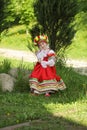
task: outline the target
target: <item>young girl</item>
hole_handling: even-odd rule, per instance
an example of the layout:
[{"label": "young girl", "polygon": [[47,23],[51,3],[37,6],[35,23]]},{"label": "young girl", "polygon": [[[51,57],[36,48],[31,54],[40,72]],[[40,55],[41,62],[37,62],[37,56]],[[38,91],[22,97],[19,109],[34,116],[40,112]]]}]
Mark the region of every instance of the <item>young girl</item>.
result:
[{"label": "young girl", "polygon": [[45,96],[50,96],[50,94],[55,92],[56,91],[60,90],[64,90],[66,87],[63,81],[60,76],[57,75],[56,72],[55,64],[56,60],[55,56],[55,52],[49,48],[48,43],[48,37],[45,35],[38,35],[40,36],[36,36],[34,40],[35,45],[37,45],[39,49],[39,50],[36,54],[38,61],[35,66],[29,78],[29,82],[31,91],[33,94],[45,94]]}]

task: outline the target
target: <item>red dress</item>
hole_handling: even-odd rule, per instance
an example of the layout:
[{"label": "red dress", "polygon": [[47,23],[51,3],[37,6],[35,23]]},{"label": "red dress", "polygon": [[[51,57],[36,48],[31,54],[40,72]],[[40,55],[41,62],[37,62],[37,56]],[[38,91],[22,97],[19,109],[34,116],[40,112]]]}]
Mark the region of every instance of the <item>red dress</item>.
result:
[{"label": "red dress", "polygon": [[[30,88],[36,90],[38,94],[39,93],[40,94],[48,92],[57,91],[60,89],[61,90],[65,89],[66,87],[63,81],[60,76],[57,75],[55,66],[53,65],[54,66],[47,65],[47,67],[45,68],[42,66],[40,62],[37,62],[29,78]],[[50,57],[55,56],[55,53],[50,53],[48,52],[45,56],[44,58],[43,56],[43,61],[44,61],[48,62],[49,60],[49,58],[52,58]]]}]

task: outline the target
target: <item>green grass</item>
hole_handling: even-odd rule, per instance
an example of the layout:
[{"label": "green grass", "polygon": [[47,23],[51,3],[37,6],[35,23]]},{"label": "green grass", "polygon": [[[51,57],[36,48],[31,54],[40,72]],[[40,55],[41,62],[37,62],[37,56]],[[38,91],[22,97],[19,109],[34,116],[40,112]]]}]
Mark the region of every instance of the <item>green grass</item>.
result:
[{"label": "green grass", "polygon": [[2,48],[6,48],[20,50],[24,50],[28,51],[27,44],[28,44],[27,39],[26,30],[24,25],[19,25],[21,26],[12,26],[14,27],[7,29],[9,30],[4,30],[1,35],[1,39],[0,46]]},{"label": "green grass", "polygon": [[[29,88],[28,90],[26,87],[26,86],[23,86],[25,88],[24,91],[21,91],[23,89],[22,87],[22,82],[20,82],[20,90],[17,87],[19,86],[14,86],[16,87],[14,91],[12,93],[6,92],[4,93],[0,92],[0,126],[1,128],[7,126],[18,124],[24,122],[29,122],[30,125],[25,127],[17,128],[20,130],[37,130],[50,130],[54,128],[56,130],[65,130],[69,129],[74,130],[80,129],[80,128],[84,130],[87,129],[87,113],[86,115],[87,109],[87,76],[83,76],[78,74],[79,73],[74,72],[72,68],[66,68],[62,66],[58,66],[58,63],[57,66],[57,72],[63,79],[67,87],[67,89],[63,91],[59,91],[58,93],[50,95],[52,96],[50,97],[46,97],[43,95],[35,96],[30,94]],[[32,65],[31,70],[33,67]],[[29,87],[29,85],[27,86],[28,87]]]},{"label": "green grass", "polygon": [[[17,70],[17,75],[15,84],[16,88],[15,86],[13,91],[16,92],[14,91],[19,92],[20,92],[27,91],[25,92],[29,91],[29,85],[28,81],[29,83],[28,76],[31,72],[33,67],[34,67],[33,63],[21,61],[22,60],[9,59],[8,57],[7,59],[3,57],[0,57],[0,73],[7,73],[8,74],[10,69],[12,68],[16,68]],[[1,90],[1,85],[0,87],[0,92]]]},{"label": "green grass", "polygon": [[[77,73],[71,68],[63,67],[58,64],[56,65],[57,69],[57,73],[61,76],[65,83],[67,87],[67,89],[61,92],[60,90],[57,94],[53,94],[48,98],[43,95],[38,96],[34,96],[30,94],[29,88],[29,85],[24,82],[19,78],[18,84],[15,86],[15,90],[11,93],[7,92],[3,93],[4,92],[0,92],[0,128],[7,126],[18,124],[24,122],[29,122],[29,126],[21,127],[22,128],[17,128],[17,130],[53,130],[51,129],[58,130],[86,130],[87,128],[87,80],[87,76],[81,75]],[[20,50],[28,50],[27,45],[27,39],[25,31],[25,27],[22,25],[20,26],[15,26],[7,31],[6,33],[5,31],[2,33],[0,47],[5,48],[3,47],[8,48]],[[67,55],[68,54],[70,58],[80,58],[83,56],[84,60],[87,56],[86,48],[87,48],[86,44],[86,40],[83,39],[77,38],[77,34],[76,38],[76,39],[67,51]],[[3,58],[5,57],[0,57],[0,73],[5,72],[10,68],[8,67],[23,67],[27,69],[32,70],[34,66],[33,65],[32,63],[20,61],[19,60],[7,59]],[[79,39],[79,43],[77,42],[78,40]]]},{"label": "green grass", "polygon": [[[10,64],[11,68],[16,68],[20,66],[24,66],[27,70],[27,68],[31,70],[32,69],[34,65],[30,62],[23,62],[25,61],[15,59],[7,58],[0,56],[0,62],[1,68],[2,66],[5,70],[5,65]],[[6,62],[6,63],[5,64],[5,62]],[[1,71],[0,70],[0,72],[1,72]]]},{"label": "green grass", "polygon": [[[27,46],[32,43],[30,32],[27,36],[26,31],[26,29],[24,25],[19,25],[17,26],[13,26],[13,27],[8,29],[8,31],[4,30],[1,35],[0,49],[1,48],[7,48],[19,50],[24,50],[28,51],[29,50]],[[87,60],[87,50],[86,52],[87,48],[87,32],[86,28],[81,28],[83,29],[78,30],[73,40],[71,45],[66,49],[66,53],[65,54],[67,58],[77,59],[82,60]]]},{"label": "green grass", "polygon": [[[66,96],[66,92],[60,93],[60,92],[53,95],[49,98],[44,97],[43,95],[39,96],[35,96],[31,95],[27,92],[28,93],[6,93],[0,94],[0,127],[2,127],[20,123],[25,122],[30,122],[30,124],[29,128],[37,128],[41,129],[42,127],[46,129],[57,128],[54,130],[62,130],[68,127],[74,127],[79,128],[79,126],[83,128],[87,127],[87,114],[86,116],[87,109],[87,105],[86,103],[87,97],[83,96],[85,97],[81,100],[78,99],[74,100],[71,102],[70,100],[68,101]],[[38,125],[37,123],[38,121]]]},{"label": "green grass", "polygon": [[81,60],[86,60],[87,62],[87,50],[86,52],[87,48],[87,30],[85,29],[86,30],[81,30],[77,31],[77,32],[74,39],[73,40],[71,45],[67,48],[66,53],[67,57],[69,58]]}]

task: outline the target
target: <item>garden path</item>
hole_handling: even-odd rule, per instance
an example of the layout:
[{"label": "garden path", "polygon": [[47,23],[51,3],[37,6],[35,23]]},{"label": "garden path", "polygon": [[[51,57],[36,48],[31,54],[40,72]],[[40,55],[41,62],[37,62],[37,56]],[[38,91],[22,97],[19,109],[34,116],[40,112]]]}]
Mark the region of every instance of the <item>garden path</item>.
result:
[{"label": "garden path", "polygon": [[30,51],[27,51],[15,50],[3,48],[0,48],[0,56],[8,58],[19,59],[24,61],[35,62],[37,60],[35,54]]},{"label": "garden path", "polygon": [[[8,58],[18,59],[29,62],[36,62],[37,60],[37,59],[34,53],[30,51],[23,51],[15,50],[4,48],[0,48],[0,56]],[[87,75],[87,61],[83,61],[77,60],[67,59],[66,62],[67,66],[73,66],[71,67],[75,68],[75,70],[79,71],[83,74]]]}]

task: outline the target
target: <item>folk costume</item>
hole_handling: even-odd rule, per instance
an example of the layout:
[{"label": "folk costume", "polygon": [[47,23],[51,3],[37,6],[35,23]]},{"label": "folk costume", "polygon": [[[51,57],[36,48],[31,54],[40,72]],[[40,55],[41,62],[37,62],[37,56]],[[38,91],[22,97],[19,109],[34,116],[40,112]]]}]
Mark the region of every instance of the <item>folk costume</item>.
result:
[{"label": "folk costume", "polygon": [[29,78],[29,82],[31,90],[34,93],[41,94],[45,94],[49,96],[49,93],[52,93],[59,90],[64,90],[66,87],[63,81],[59,75],[57,75],[55,65],[56,60],[55,56],[56,56],[55,52],[49,48],[47,44],[48,38],[46,35],[39,35],[41,36],[36,36],[34,40],[36,46],[37,45],[39,46],[42,42],[46,44],[47,48],[46,46],[46,49],[39,50],[36,55],[38,60],[38,61],[34,67],[34,68]]}]

